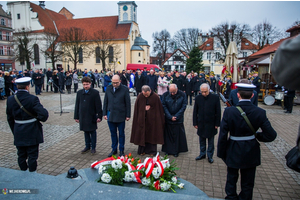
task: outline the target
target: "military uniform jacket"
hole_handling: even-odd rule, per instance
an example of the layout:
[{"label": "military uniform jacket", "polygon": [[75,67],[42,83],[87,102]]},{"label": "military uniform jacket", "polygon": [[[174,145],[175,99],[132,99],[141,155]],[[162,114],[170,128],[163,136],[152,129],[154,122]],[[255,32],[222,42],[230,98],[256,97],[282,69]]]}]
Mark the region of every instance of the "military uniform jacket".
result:
[{"label": "military uniform jacket", "polygon": [[120,86],[114,91],[113,85],[109,85],[106,90],[104,100],[103,111],[103,115],[108,117],[108,121],[111,122],[118,123],[123,122],[127,119],[125,118],[130,118],[131,114],[131,106],[129,92],[128,87],[124,86],[125,85],[120,84]]},{"label": "military uniform jacket", "polygon": [[261,80],[258,76],[254,78],[252,82],[252,84],[256,86],[255,90],[256,90],[257,93],[260,93],[260,88]]},{"label": "military uniform jacket", "polygon": [[255,167],[261,164],[260,145],[258,141],[265,142],[270,142],[276,139],[277,134],[271,125],[266,115],[266,111],[254,105],[249,101],[240,101],[237,105],[241,107],[246,114],[254,129],[262,128],[262,132],[257,132],[257,139],[239,141],[233,140],[228,138],[228,132],[232,136],[240,137],[253,135],[253,133],[248,125],[242,116],[239,110],[235,107],[229,107],[225,109],[221,123],[219,136],[217,150],[217,156],[223,159],[227,166],[233,168],[239,169],[250,168]]},{"label": "military uniform jacket", "polygon": [[216,91],[216,84],[217,82],[215,77],[209,79],[211,80],[210,89],[213,90],[215,93]]},{"label": "military uniform jacket", "polygon": [[[43,132],[42,125],[40,121],[45,122],[48,118],[48,112],[41,104],[39,100],[36,96],[30,94],[26,91],[22,90],[17,92],[17,96],[20,102],[28,112],[35,116],[37,116],[37,120],[32,122],[28,122],[27,120],[32,120],[36,119],[29,115],[20,108],[19,104],[15,100],[14,96],[10,96],[7,100],[7,107],[6,111],[7,117],[8,122],[14,136],[14,146],[29,146],[36,145],[43,142]],[[15,123],[15,120],[20,121]]]},{"label": "military uniform jacket", "polygon": [[93,131],[97,129],[97,118],[103,119],[102,118],[102,105],[99,93],[98,91],[92,88],[91,87],[87,93],[86,94],[84,89],[79,90],[77,93],[75,107],[74,115],[74,119],[79,119],[79,122],[80,130],[85,131]]},{"label": "military uniform jacket", "polygon": [[220,126],[221,114],[221,109],[219,97],[218,95],[210,93],[207,97],[202,96],[201,94],[197,95],[195,99],[195,103],[193,113],[193,126],[198,126],[197,133],[200,136],[206,138],[210,138],[217,134],[217,129],[215,129],[215,126],[219,127]]}]

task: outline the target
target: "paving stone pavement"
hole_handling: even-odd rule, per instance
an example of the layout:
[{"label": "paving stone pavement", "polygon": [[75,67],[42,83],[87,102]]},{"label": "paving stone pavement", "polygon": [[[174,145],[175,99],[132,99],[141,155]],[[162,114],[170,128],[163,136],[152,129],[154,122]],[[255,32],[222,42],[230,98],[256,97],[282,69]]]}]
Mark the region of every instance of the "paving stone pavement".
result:
[{"label": "paving stone pavement", "polygon": [[[39,97],[40,101],[49,112],[49,119],[43,124],[44,136],[44,143],[40,145],[40,152],[38,162],[38,173],[53,175],[55,176],[67,172],[70,166],[75,166],[76,169],[89,168],[91,163],[97,160],[105,159],[111,150],[111,142],[109,129],[106,121],[99,122],[97,132],[97,140],[96,155],[82,154],[80,152],[84,147],[84,136],[77,123],[73,120],[75,99],[76,93],[62,95],[62,108],[63,112],[69,112],[60,114],[60,96],[51,92],[43,92]],[[300,173],[295,172],[286,167],[284,157],[291,148],[295,146],[298,128],[300,121],[300,106],[295,106],[292,114],[285,114],[281,107],[275,105],[269,106],[259,103],[259,107],[266,109],[268,117],[272,125],[279,135],[273,143],[261,143],[261,156],[262,164],[257,167],[253,199],[279,200],[300,199]],[[193,106],[188,106],[185,112],[185,126],[189,151],[186,153],[182,153],[176,158],[170,156],[171,160],[175,159],[180,169],[177,172],[180,177],[192,183],[207,194],[209,197],[222,198],[226,196],[224,190],[226,179],[226,166],[222,160],[215,155],[213,164],[209,164],[207,160],[195,161],[195,157],[199,156],[199,143],[196,131],[192,125],[192,118]],[[0,100],[0,150],[0,167],[4,167],[14,169],[19,169],[17,162],[16,148],[13,144],[13,136],[7,123],[5,111],[6,107],[6,100]],[[126,133],[125,149],[126,154],[131,153],[137,158],[137,146],[129,143],[132,123],[132,119],[126,122],[125,135]],[[131,94],[132,114],[136,97]],[[104,98],[104,93],[98,88],[100,92],[102,101]],[[164,155],[161,151],[161,145],[158,145],[158,149],[162,155]],[[34,88],[31,88],[31,93],[34,94]],[[215,146],[217,143],[217,135],[215,139]],[[142,160],[146,157],[142,155]],[[224,109],[223,103],[221,108]],[[79,88],[83,88],[80,84]]]}]

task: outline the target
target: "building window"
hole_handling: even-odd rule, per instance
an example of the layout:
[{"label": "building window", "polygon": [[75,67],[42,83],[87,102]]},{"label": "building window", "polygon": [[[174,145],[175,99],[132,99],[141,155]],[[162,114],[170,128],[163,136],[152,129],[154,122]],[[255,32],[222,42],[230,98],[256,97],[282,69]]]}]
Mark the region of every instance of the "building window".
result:
[{"label": "building window", "polygon": [[174,56],[174,61],[182,61],[184,59],[180,56]]},{"label": "building window", "polygon": [[0,40],[2,40],[2,31],[0,31]]},{"label": "building window", "polygon": [[20,19],[20,14],[18,13],[17,15],[17,19]]},{"label": "building window", "polygon": [[96,47],[96,51],[95,49],[96,53],[95,51],[96,55],[96,63],[100,63],[100,47]]},{"label": "building window", "polygon": [[110,46],[109,49],[109,57],[108,55],[109,59],[109,63],[112,63],[113,61],[113,47]]},{"label": "building window", "polygon": [[3,46],[0,46],[0,55],[4,55],[4,53]]},{"label": "building window", "polygon": [[8,33],[6,33],[6,40],[9,41],[10,39],[10,34]]},{"label": "building window", "polygon": [[139,58],[141,56],[140,52],[139,54]]},{"label": "building window", "polygon": [[1,25],[5,25],[5,19],[2,18],[1,21]]},{"label": "building window", "polygon": [[222,55],[218,52],[216,52],[215,56],[217,61],[218,60],[219,60],[221,56]]},{"label": "building window", "polygon": [[10,47],[7,47],[7,55],[12,55],[11,50],[10,52]]},{"label": "building window", "polygon": [[243,57],[247,57],[247,52],[243,52]]},{"label": "building window", "polygon": [[39,46],[36,44],[34,44],[34,58],[35,64],[40,64],[39,57]]},{"label": "building window", "polygon": [[83,54],[81,46],[79,49],[79,54],[78,52],[79,56],[79,63],[83,63]]},{"label": "building window", "polygon": [[211,58],[211,52],[207,52],[207,59],[210,60]]},{"label": "building window", "polygon": [[128,15],[129,14],[125,13],[123,15],[123,21],[128,21]]}]

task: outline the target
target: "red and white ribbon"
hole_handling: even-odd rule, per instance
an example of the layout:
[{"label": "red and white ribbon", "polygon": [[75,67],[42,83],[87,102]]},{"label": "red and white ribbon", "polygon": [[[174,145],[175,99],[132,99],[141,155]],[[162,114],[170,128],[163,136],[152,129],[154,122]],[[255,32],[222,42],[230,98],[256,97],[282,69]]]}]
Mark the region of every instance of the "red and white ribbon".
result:
[{"label": "red and white ribbon", "polygon": [[106,165],[111,164],[113,160],[116,160],[112,157],[108,157],[110,158],[107,158],[103,160],[99,161],[95,161],[95,162],[91,164],[91,168],[93,168],[97,169],[101,166],[99,165]]}]

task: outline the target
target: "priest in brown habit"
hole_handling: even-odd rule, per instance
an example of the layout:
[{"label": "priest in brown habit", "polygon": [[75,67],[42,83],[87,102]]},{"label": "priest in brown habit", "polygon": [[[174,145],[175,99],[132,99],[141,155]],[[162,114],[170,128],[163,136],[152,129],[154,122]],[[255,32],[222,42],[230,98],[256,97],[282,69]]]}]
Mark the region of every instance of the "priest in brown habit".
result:
[{"label": "priest in brown habit", "polygon": [[144,85],[142,88],[142,92],[138,96],[135,103],[133,121],[132,126],[132,130],[130,142],[138,146],[138,154],[141,155],[149,154],[152,156],[157,153],[157,144],[164,144],[164,123],[165,121],[164,112],[161,101],[158,95],[152,91],[148,85]]}]

